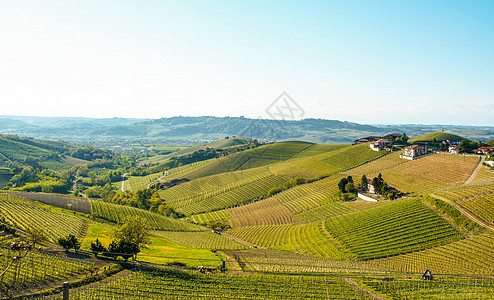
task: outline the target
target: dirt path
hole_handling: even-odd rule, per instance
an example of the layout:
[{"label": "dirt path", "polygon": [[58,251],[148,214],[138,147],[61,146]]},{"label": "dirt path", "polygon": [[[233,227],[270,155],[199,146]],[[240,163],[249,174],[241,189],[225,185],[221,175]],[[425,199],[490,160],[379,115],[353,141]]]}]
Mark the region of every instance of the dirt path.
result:
[{"label": "dirt path", "polygon": [[165,170],[164,175],[153,181],[147,185],[147,189],[151,188],[149,187],[151,186],[155,183],[157,182],[161,182],[162,179],[166,176],[167,176],[167,170]]},{"label": "dirt path", "polygon": [[[258,247],[258,246],[254,244],[237,238],[224,232],[221,232],[222,235],[228,238],[240,243],[249,247],[254,248],[254,245],[257,249]],[[260,246],[259,248],[261,248]]]},{"label": "dirt path", "polygon": [[227,271],[231,271],[234,274],[236,275],[241,273],[243,271],[237,261],[226,253],[222,251],[221,250],[221,254],[226,258],[226,261],[228,265],[229,270]]},{"label": "dirt path", "polygon": [[470,184],[473,180],[483,165],[483,164],[485,161],[485,156],[481,156],[481,159],[478,165],[472,174],[469,178],[463,185],[464,186]]},{"label": "dirt path", "polygon": [[121,189],[122,192],[125,192],[124,188],[125,178],[128,173],[124,173],[122,176],[122,180]]},{"label": "dirt path", "polygon": [[433,197],[441,200],[451,205],[457,209],[463,214],[469,218],[473,221],[482,226],[491,230],[494,230],[494,227],[481,219],[479,217],[463,207],[459,204],[453,202],[443,197],[438,196],[434,194],[429,194]]},{"label": "dirt path", "polygon": [[370,291],[361,286],[351,279],[349,278],[344,278],[345,282],[346,282],[351,286],[358,290],[360,292],[364,293],[368,295],[374,299],[381,300],[386,300],[386,298],[381,297]]}]

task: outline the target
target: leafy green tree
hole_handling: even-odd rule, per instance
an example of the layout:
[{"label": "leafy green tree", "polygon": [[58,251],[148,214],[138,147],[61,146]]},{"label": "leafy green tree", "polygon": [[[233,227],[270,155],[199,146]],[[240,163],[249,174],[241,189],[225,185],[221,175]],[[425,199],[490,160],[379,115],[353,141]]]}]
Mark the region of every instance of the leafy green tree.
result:
[{"label": "leafy green tree", "polygon": [[355,193],[356,190],[353,182],[348,182],[346,186],[345,187],[346,191],[350,193]]},{"label": "leafy green tree", "polygon": [[365,174],[364,174],[361,179],[361,187],[363,191],[366,191],[368,188],[368,180]]},{"label": "leafy green tree", "polygon": [[99,240],[100,239],[96,239],[95,242],[91,242],[90,249],[93,252],[96,258],[100,253],[102,253],[109,251],[103,246]]},{"label": "leafy green tree", "polygon": [[78,241],[77,237],[72,234],[69,234],[69,235],[65,237],[61,237],[57,240],[57,244],[61,246],[66,250],[73,249],[74,249],[76,253],[80,248],[81,245],[79,239]]},{"label": "leafy green tree", "polygon": [[42,243],[48,240],[48,237],[44,229],[40,227],[31,225],[26,228],[26,231],[28,239],[35,248],[37,244]]},{"label": "leafy green tree", "polygon": [[458,147],[459,154],[460,153],[464,153],[468,151],[469,149],[469,145],[468,141],[464,139],[464,140],[461,141]]},{"label": "leafy green tree", "polygon": [[342,178],[338,184],[339,189],[342,193],[346,193],[346,189],[345,188],[348,182],[348,179],[346,178]]},{"label": "leafy green tree", "polygon": [[131,244],[133,245],[132,250],[133,258],[136,259],[139,252],[147,245],[151,243],[150,236],[150,228],[146,222],[142,217],[138,216],[129,216],[125,218],[124,223],[117,228],[114,232],[114,236],[116,239],[117,243],[126,243],[123,245]]}]

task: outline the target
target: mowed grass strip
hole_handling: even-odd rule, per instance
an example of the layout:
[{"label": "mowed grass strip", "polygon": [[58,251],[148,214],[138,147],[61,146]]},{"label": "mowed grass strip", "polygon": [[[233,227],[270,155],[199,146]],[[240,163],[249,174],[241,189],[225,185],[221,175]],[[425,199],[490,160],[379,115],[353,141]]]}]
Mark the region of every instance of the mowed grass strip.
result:
[{"label": "mowed grass strip", "polygon": [[362,259],[369,259],[406,253],[443,245],[463,238],[464,237],[444,220],[417,199],[406,199],[371,209],[329,218],[326,221],[326,228],[330,234],[350,251]]}]

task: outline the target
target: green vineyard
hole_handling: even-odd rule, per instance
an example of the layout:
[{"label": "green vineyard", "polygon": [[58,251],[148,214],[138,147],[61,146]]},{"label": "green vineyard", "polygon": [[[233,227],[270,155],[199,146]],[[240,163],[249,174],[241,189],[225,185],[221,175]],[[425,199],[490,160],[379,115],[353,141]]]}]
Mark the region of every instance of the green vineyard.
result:
[{"label": "green vineyard", "polygon": [[122,223],[126,216],[140,216],[147,221],[149,226],[153,229],[157,230],[174,231],[202,231],[206,228],[186,222],[185,221],[169,218],[155,213],[132,207],[104,202],[97,200],[91,200],[92,209],[94,217],[99,218],[116,223]]},{"label": "green vineyard", "polygon": [[462,238],[460,234],[444,220],[417,199],[407,199],[378,207],[349,214],[328,218],[326,222],[327,230],[335,239],[339,241],[350,251],[362,259],[369,259],[390,256],[434,247],[454,242]]},{"label": "green vineyard", "polygon": [[103,285],[98,285],[91,289],[80,291],[72,295],[70,299],[128,299],[134,297],[150,299],[258,299],[372,299],[363,292],[351,285],[341,278],[335,277],[293,276],[261,275],[249,275],[245,276],[208,274],[204,275],[191,272],[168,269],[145,269],[138,272],[134,272],[124,277],[118,277],[114,280],[109,280]]},{"label": "green vineyard", "polygon": [[31,227],[39,227],[45,230],[50,240],[54,242],[60,237],[64,237],[69,234],[72,234],[79,237],[84,235],[87,227],[87,221],[74,216],[59,213],[43,208],[32,202],[24,198],[9,195],[1,193],[0,196],[0,215],[6,219],[6,221],[19,228],[25,230]]}]

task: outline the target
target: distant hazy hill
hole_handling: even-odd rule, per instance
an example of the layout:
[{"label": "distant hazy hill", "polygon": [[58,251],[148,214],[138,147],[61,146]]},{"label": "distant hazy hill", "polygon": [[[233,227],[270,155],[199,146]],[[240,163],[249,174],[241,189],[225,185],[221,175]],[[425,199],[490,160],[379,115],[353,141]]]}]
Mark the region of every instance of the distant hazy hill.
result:
[{"label": "distant hazy hill", "polygon": [[358,138],[371,135],[383,135],[389,133],[406,133],[411,137],[444,130],[476,140],[480,139],[485,140],[494,138],[494,127],[484,127],[441,125],[368,125],[336,120],[309,119],[281,122],[274,120],[262,120],[239,117],[178,117],[155,119],[137,119],[115,118],[98,119],[86,118],[66,118],[0,116],[0,133],[8,133],[47,139],[61,139],[74,142],[87,143],[102,143],[118,144],[128,140],[155,141],[159,143],[201,143],[222,139],[226,136],[241,136],[251,138],[277,141],[292,140],[300,140],[318,143],[348,143]]}]

